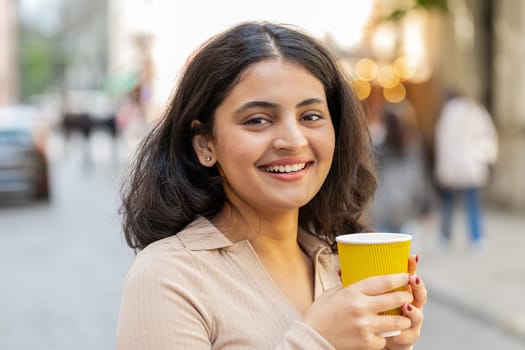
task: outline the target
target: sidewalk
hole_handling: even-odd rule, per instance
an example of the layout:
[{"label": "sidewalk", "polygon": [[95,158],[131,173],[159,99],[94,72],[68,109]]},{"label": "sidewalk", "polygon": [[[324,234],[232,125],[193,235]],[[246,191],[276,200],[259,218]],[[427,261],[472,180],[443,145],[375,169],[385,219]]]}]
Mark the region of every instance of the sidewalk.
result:
[{"label": "sidewalk", "polygon": [[418,272],[426,283],[430,298],[448,303],[507,332],[517,335],[525,339],[525,214],[513,213],[484,209],[484,222],[489,244],[486,252],[482,254],[475,254],[467,248],[468,231],[463,207],[458,206],[453,216],[453,236],[450,250],[440,252],[436,245],[439,231],[439,214],[434,214],[414,231],[414,250],[420,257]]}]

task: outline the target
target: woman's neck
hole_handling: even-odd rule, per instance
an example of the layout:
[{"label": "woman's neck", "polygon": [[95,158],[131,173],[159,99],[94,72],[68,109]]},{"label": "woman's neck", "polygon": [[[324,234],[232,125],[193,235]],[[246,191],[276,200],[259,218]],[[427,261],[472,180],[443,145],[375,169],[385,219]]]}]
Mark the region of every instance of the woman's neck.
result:
[{"label": "woman's neck", "polygon": [[251,211],[240,212],[227,206],[211,221],[230,240],[234,243],[243,240],[248,240],[259,255],[274,255],[289,254],[298,248],[297,238],[298,230],[298,210],[284,212],[263,216]]}]

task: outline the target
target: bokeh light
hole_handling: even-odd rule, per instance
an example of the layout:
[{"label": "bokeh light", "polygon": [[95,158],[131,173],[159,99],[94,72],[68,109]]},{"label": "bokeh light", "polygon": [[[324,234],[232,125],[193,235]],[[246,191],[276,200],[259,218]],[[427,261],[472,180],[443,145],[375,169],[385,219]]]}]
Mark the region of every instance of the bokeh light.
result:
[{"label": "bokeh light", "polygon": [[385,65],[384,65],[380,68],[377,76],[377,80],[380,85],[386,88],[392,88],[399,84],[399,78],[396,74],[392,65],[388,64],[387,64]]},{"label": "bokeh light", "polygon": [[387,88],[385,87],[383,90],[383,95],[385,99],[389,102],[394,103],[398,103],[402,101],[406,96],[406,90],[405,86],[401,83],[399,83],[393,87]]},{"label": "bokeh light", "polygon": [[368,58],[361,58],[356,64],[355,68],[355,72],[358,78],[365,81],[370,81],[376,78],[376,77],[378,73],[378,67],[376,63],[372,59]]},{"label": "bokeh light", "polygon": [[370,94],[371,92],[371,86],[369,82],[364,80],[363,80],[358,79],[353,82],[353,86],[354,90],[358,96],[359,99],[362,100],[366,99]]},{"label": "bokeh light", "polygon": [[412,59],[407,56],[399,56],[394,62],[394,69],[395,73],[399,78],[401,81],[407,80],[411,78],[415,75],[416,71],[416,67]]}]

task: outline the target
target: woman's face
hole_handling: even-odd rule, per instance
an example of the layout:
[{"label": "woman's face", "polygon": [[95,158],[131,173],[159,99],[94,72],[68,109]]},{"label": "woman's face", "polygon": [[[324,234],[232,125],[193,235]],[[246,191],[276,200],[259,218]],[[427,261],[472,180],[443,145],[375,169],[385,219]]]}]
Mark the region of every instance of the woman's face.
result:
[{"label": "woman's face", "polygon": [[322,83],[300,65],[278,59],[271,59],[254,64],[243,73],[239,82],[215,111],[214,120],[213,139],[207,141],[207,147],[224,178],[224,189],[229,200],[238,208],[248,206],[261,214],[279,211],[296,210],[310,201],[320,189],[331,167],[335,143],[335,135]]}]

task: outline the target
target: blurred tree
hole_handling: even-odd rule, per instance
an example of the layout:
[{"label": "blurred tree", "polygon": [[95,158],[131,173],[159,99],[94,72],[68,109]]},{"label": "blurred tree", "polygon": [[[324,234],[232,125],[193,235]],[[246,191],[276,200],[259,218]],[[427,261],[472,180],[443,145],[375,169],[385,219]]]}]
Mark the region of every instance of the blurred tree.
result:
[{"label": "blurred tree", "polygon": [[447,13],[449,12],[448,1],[446,0],[416,0],[412,6],[406,6],[405,2],[401,2],[399,6],[394,6],[391,12],[384,17],[384,20],[399,20],[410,11],[422,8],[428,10],[438,10]]},{"label": "blurred tree", "polygon": [[20,96],[22,100],[28,100],[31,96],[52,91],[62,91],[72,88],[100,88],[104,82],[107,68],[107,44],[108,0],[93,0],[89,1],[75,0],[46,0],[30,1],[20,0],[19,42]]},{"label": "blurred tree", "polygon": [[43,7],[37,8],[33,3],[32,7],[25,1],[20,1],[20,6],[19,13],[20,17],[19,24],[19,49],[18,47],[20,78],[20,99],[26,100],[31,96],[37,94],[41,94],[59,82],[61,61],[61,55],[56,54],[60,51],[56,22],[54,19],[56,15],[56,6],[47,6],[45,11],[37,11]]},{"label": "blurred tree", "polygon": [[52,81],[54,76],[53,67],[51,63],[53,59],[52,48],[53,41],[37,33],[30,33],[20,35],[20,58],[21,82],[20,86],[22,99],[32,95],[41,93],[47,89]]}]

